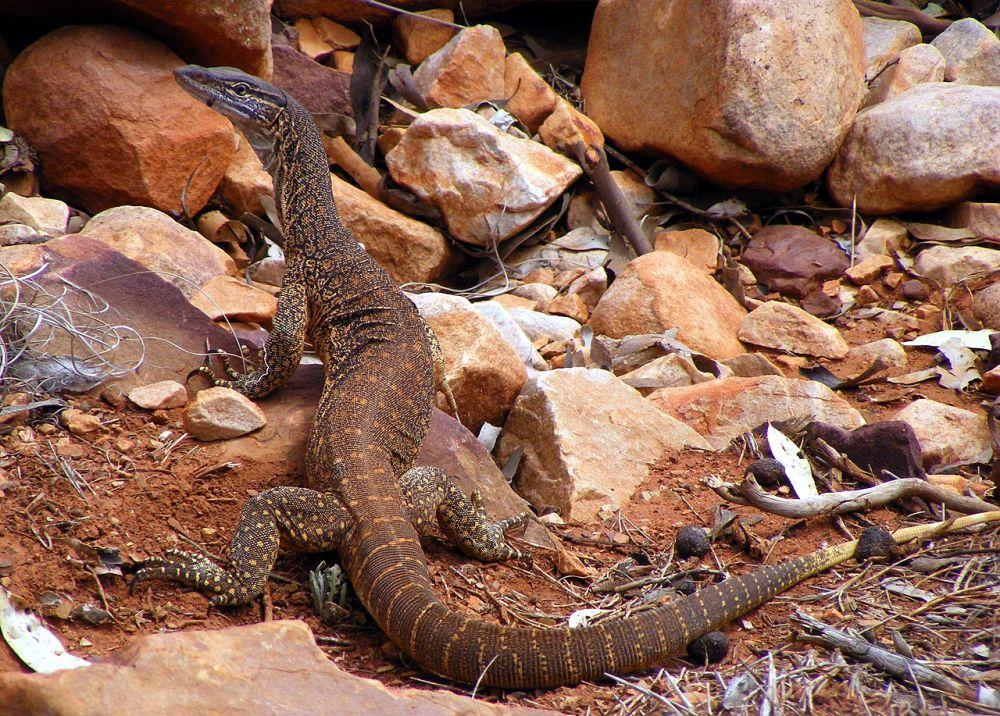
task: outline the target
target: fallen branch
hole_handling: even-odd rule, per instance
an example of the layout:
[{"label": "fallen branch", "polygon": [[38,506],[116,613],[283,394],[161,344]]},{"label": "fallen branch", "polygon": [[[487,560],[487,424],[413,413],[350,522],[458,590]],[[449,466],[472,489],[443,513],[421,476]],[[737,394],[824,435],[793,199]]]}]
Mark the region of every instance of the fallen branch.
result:
[{"label": "fallen branch", "polygon": [[936,671],[915,660],[872,644],[863,638],[837,629],[802,612],[797,612],[792,616],[792,620],[805,630],[796,636],[797,640],[838,650],[851,657],[870,663],[885,672],[902,681],[930,687],[976,703],[977,697],[975,690]]},{"label": "fallen branch", "polygon": [[907,497],[916,497],[934,504],[942,504],[952,510],[966,514],[989,512],[997,510],[996,506],[976,498],[963,496],[931,484],[919,478],[908,478],[895,480],[864,489],[828,493],[803,499],[779,498],[764,491],[752,475],[748,475],[740,484],[725,482],[711,475],[707,481],[708,486],[722,498],[733,503],[753,506],[762,511],[790,518],[803,518],[824,515],[837,515],[867,510],[885,505]]},{"label": "fallen branch", "polygon": [[885,19],[902,20],[913,23],[925,34],[939,34],[949,27],[952,21],[936,18],[912,6],[902,6],[890,5],[872,0],[854,0],[854,4],[862,16],[876,17]]},{"label": "fallen branch", "polygon": [[583,142],[577,141],[572,145],[571,149],[576,159],[588,175],[603,206],[614,231],[623,237],[639,257],[654,250],[638,222],[631,215],[626,199],[611,175],[606,153],[602,147],[585,146]]},{"label": "fallen branch", "polygon": [[329,161],[345,170],[364,191],[373,197],[381,201],[383,200],[381,189],[382,176],[378,170],[366,163],[362,157],[354,151],[342,137],[329,137],[323,134],[322,141]]}]

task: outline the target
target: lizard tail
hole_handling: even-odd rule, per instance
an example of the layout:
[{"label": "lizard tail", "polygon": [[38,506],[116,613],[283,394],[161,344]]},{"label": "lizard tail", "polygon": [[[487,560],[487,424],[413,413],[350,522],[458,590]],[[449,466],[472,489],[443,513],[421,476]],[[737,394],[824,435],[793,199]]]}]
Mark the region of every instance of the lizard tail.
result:
[{"label": "lizard tail", "polygon": [[[684,649],[691,641],[754,609],[789,588],[854,556],[856,541],[833,546],[706,587],[695,594],[629,616],[578,629],[547,629],[503,626],[455,612],[440,602],[434,593],[429,576],[424,580],[415,580],[415,565],[421,564],[420,574],[428,575],[418,545],[414,539],[415,553],[401,559],[399,550],[391,550],[393,563],[368,560],[360,573],[353,573],[358,565],[347,565],[359,594],[385,633],[406,653],[430,672],[461,682],[509,688],[554,687],[647,668]],[[931,538],[975,525],[1000,521],[1000,510],[899,530],[892,535],[896,543]]]}]

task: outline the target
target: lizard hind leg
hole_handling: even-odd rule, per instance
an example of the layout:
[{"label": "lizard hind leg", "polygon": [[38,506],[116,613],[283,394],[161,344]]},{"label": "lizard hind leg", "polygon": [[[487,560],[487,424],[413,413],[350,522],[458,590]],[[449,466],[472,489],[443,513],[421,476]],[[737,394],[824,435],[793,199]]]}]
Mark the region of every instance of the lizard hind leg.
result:
[{"label": "lizard hind leg", "polygon": [[478,491],[473,492],[471,499],[464,494],[451,477],[439,468],[421,466],[408,471],[399,479],[411,521],[418,532],[425,535],[432,533],[435,523],[452,544],[466,555],[484,561],[502,561],[522,558],[521,552],[507,543],[505,532],[524,524],[528,518],[527,512],[494,523],[488,518]]},{"label": "lizard hind leg", "polygon": [[171,549],[162,556],[146,560],[133,577],[133,585],[138,581],[161,578],[174,580],[214,594],[209,601],[214,606],[231,606],[249,603],[261,595],[269,573],[278,553],[279,541],[283,537],[298,551],[319,552],[337,550],[348,523],[347,513],[333,495],[303,488],[277,487],[260,493],[245,504],[229,550],[229,567],[222,568],[201,555]]}]

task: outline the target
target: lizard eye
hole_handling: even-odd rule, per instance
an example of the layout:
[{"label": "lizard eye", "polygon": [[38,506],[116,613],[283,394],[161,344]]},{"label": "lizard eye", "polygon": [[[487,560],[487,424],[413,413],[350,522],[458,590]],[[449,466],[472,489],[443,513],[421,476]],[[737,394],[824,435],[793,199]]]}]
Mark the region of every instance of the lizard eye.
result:
[{"label": "lizard eye", "polygon": [[233,85],[232,89],[233,93],[240,97],[244,97],[248,95],[250,91],[249,85],[241,82]]}]

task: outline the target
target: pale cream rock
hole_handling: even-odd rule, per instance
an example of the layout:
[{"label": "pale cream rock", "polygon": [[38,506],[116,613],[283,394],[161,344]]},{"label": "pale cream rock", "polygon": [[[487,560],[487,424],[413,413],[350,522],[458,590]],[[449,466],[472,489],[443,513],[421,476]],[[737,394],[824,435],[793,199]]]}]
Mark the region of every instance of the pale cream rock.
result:
[{"label": "pale cream rock", "polygon": [[499,442],[498,453],[501,463],[516,449],[523,448],[524,454],[514,480],[515,489],[537,509],[552,507],[565,519],[594,522],[603,505],[623,506],[649,474],[650,467],[666,455],[690,446],[706,449],[708,444],[690,428],[660,412],[637,392],[610,373],[599,369],[571,368],[540,373],[525,386],[512,409]]},{"label": "pale cream rock", "polygon": [[62,201],[40,197],[24,197],[12,192],[7,192],[0,200],[0,222],[15,222],[26,225],[52,237],[57,237],[66,233],[70,214],[69,207]]},{"label": "pale cream rock", "polygon": [[744,320],[739,330],[739,340],[760,346],[786,351],[794,354],[830,358],[843,358],[848,352],[850,347],[837,329],[794,305],[778,301],[768,301],[751,311]]},{"label": "pale cream rock", "polygon": [[884,338],[851,348],[847,355],[847,359],[870,365],[877,359],[881,359],[889,368],[904,368],[909,364],[904,347],[898,342],[891,338]]},{"label": "pale cream rock", "polygon": [[204,441],[210,441],[234,438],[258,430],[267,423],[264,412],[251,400],[237,391],[224,387],[212,387],[199,392],[185,410],[183,416],[184,429],[194,438]]},{"label": "pale cream rock", "polygon": [[841,206],[851,207],[855,201],[858,212],[880,214],[908,211],[929,211],[947,206],[1000,183],[997,167],[1000,162],[1000,88],[927,81],[889,100],[868,108],[860,113],[827,173],[827,183],[832,196]]},{"label": "pale cream rock", "polygon": [[921,276],[935,280],[942,286],[949,287],[969,279],[980,278],[1000,269],[1000,250],[983,246],[957,246],[935,245],[925,249],[918,254],[913,267],[914,271]]},{"label": "pale cream rock", "polygon": [[478,246],[490,246],[513,235],[525,227],[562,194],[582,173],[579,166],[536,142],[514,137],[501,131],[485,119],[466,109],[437,109],[422,114],[412,123],[400,141],[385,157],[392,178],[440,210],[451,234],[458,239]]},{"label": "pale cream rock", "polygon": [[1000,86],[1000,40],[991,30],[974,18],[964,18],[953,23],[932,41],[933,46],[939,50],[945,58],[947,63],[944,80],[962,84]]},{"label": "pale cream rock", "polygon": [[128,394],[128,399],[138,407],[149,410],[162,410],[176,408],[185,406],[188,401],[187,391],[184,385],[172,380],[167,380],[133,388]]},{"label": "pale cream rock", "polygon": [[953,466],[989,462],[992,456],[992,447],[985,413],[969,411],[928,399],[918,399],[896,413],[893,419],[905,421],[911,425],[920,443],[922,463],[929,470],[938,471]]}]

